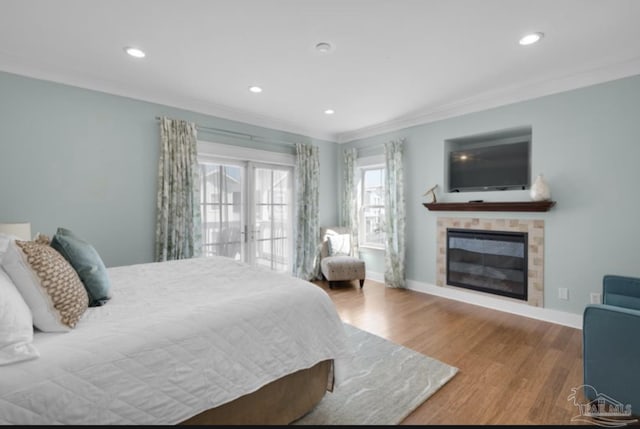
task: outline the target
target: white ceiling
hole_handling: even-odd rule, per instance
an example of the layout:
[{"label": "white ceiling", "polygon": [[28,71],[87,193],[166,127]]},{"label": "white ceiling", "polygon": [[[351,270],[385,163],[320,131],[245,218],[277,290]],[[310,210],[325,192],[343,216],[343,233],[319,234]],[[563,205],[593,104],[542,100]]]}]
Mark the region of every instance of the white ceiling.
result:
[{"label": "white ceiling", "polygon": [[[301,134],[341,142],[415,124],[640,73],[640,0],[55,0],[0,0],[0,70],[142,99]],[[519,37],[534,30],[546,33],[541,43],[526,47],[518,45]],[[124,46],[138,46],[148,54],[142,61],[123,54]],[[330,42],[335,48],[330,54],[321,54],[313,48],[319,42]],[[248,92],[249,84],[265,88],[261,95]],[[332,117],[322,114],[328,107],[337,111]]]}]

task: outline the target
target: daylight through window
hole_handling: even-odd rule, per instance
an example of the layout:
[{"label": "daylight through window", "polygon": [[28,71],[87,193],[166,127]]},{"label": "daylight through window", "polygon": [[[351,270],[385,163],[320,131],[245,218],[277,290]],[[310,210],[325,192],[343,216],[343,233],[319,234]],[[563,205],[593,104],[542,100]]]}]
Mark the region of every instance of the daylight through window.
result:
[{"label": "daylight through window", "polygon": [[375,247],[380,248],[384,247],[384,186],[385,170],[383,166],[374,166],[361,169],[361,199],[359,232],[360,236],[360,245],[366,247]]}]

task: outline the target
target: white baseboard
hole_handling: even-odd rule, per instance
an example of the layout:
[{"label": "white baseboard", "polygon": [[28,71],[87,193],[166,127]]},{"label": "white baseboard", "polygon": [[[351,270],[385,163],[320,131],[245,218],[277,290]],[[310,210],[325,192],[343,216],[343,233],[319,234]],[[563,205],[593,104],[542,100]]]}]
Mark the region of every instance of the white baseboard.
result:
[{"label": "white baseboard", "polygon": [[384,283],[384,273],[372,272],[368,270],[366,272],[366,279],[369,279],[377,282]]},{"label": "white baseboard", "polygon": [[[478,292],[467,291],[452,287],[444,287],[412,280],[407,280],[407,288],[414,291],[442,297],[518,315],[571,327],[573,328],[582,329],[583,320],[582,315],[576,314],[514,302],[508,299],[495,298]],[[366,278],[377,282],[384,283],[384,274],[380,273],[367,271]]]}]

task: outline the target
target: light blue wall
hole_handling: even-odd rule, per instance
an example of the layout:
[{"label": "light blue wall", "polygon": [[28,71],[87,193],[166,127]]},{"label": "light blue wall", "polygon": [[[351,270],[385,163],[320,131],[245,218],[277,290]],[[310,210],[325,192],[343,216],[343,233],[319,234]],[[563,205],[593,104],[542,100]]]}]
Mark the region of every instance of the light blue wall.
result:
[{"label": "light blue wall", "polygon": [[[580,314],[589,300],[589,292],[601,292],[602,276],[607,273],[640,276],[640,75],[619,80],[427,124],[348,143],[345,147],[357,147],[369,151],[391,139],[405,138],[405,185],[407,213],[407,278],[435,285],[436,277],[436,221],[439,216],[462,217],[543,219],[545,223],[545,307]],[[470,212],[430,212],[421,204],[428,200],[421,195],[432,185],[438,184],[437,194],[439,201],[464,201],[475,199],[490,201],[526,201],[530,199],[527,191],[480,192],[455,194],[444,192],[444,140],[531,124],[533,130],[532,153],[532,176],[543,172],[557,205],[548,212],[538,213]],[[370,251],[363,254],[371,271],[384,273],[384,262],[381,254]],[[569,288],[569,301],[558,300],[558,288]]]},{"label": "light blue wall", "polygon": [[159,131],[155,116],[165,116],[193,121],[202,126],[222,128],[255,135],[284,144],[263,143],[199,132],[199,139],[281,152],[294,153],[293,142],[315,143],[320,149],[320,220],[324,225],[337,223],[337,200],[334,195],[337,185],[335,160],[337,156],[335,143],[287,133],[127,98],[0,72],[0,222],[30,221],[33,231],[53,235],[58,226],[64,226],[76,232],[95,246],[108,266],[148,262],[153,259],[156,206],[156,181],[159,150]]}]

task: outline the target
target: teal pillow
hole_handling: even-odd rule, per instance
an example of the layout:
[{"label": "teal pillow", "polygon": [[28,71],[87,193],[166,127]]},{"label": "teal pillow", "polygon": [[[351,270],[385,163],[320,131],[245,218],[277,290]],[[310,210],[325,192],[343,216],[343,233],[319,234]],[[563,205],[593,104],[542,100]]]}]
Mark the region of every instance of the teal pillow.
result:
[{"label": "teal pillow", "polygon": [[106,303],[109,298],[110,283],[106,268],[98,253],[93,246],[74,234],[70,230],[63,228],[58,228],[56,233],[52,239],[50,245],[62,255],[71,265],[75,270],[80,278],[89,296],[89,306],[100,306]]}]

